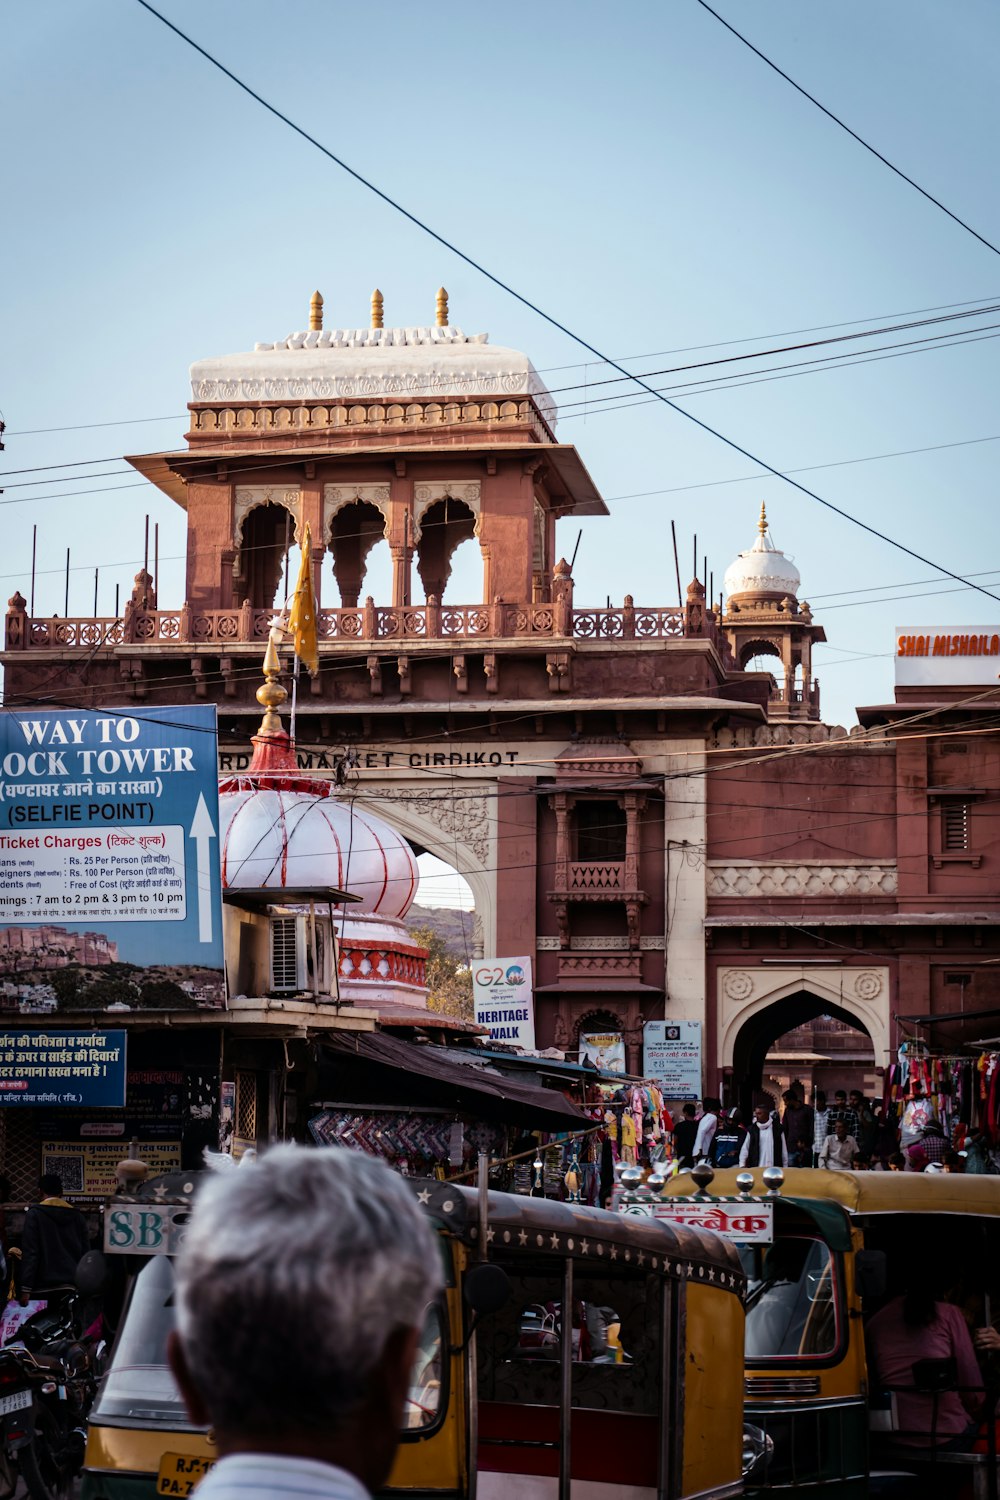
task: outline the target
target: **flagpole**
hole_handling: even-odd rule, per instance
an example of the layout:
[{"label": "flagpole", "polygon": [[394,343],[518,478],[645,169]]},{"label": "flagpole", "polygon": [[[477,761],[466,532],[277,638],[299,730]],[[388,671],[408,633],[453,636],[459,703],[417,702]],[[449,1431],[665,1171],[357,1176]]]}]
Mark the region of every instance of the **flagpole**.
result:
[{"label": "flagpole", "polygon": [[290,736],[293,747],[295,743],[296,725],[297,692],[300,670],[300,659],[297,653],[294,655],[293,678],[290,723]]}]

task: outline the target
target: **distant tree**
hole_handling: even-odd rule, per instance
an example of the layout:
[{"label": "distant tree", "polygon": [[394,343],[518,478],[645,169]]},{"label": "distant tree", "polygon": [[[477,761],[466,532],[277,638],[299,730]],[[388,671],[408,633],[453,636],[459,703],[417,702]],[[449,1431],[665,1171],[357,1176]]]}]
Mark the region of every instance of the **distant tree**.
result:
[{"label": "distant tree", "polygon": [[48,977],[57,997],[58,1009],[73,1009],[81,1006],[84,987],[81,982],[82,976],[78,966],[69,966],[64,968],[52,971]]},{"label": "distant tree", "polygon": [[194,1009],[197,1005],[195,998],[173,981],[164,978],[150,980],[143,984],[139,993],[138,1004],[144,1008],[167,1009]]},{"label": "distant tree", "polygon": [[463,1020],[473,1020],[472,975],[469,966],[450,952],[444,939],[428,927],[411,928],[410,936],[430,953],[427,961],[428,1007],[435,1012]]}]

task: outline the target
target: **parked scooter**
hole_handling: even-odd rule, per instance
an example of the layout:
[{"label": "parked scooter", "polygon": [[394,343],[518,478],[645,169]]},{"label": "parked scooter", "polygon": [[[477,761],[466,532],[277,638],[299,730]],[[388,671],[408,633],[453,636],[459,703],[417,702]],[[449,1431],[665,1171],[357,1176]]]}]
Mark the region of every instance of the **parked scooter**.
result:
[{"label": "parked scooter", "polygon": [[84,1461],[87,1419],[96,1391],[103,1353],[103,1341],[83,1329],[87,1300],[99,1289],[95,1279],[103,1275],[86,1256],[78,1269],[77,1286],[46,1291],[47,1306],[30,1317],[18,1330],[15,1338],[0,1349],[0,1500],[13,1496],[20,1475],[32,1500],[66,1500]]}]

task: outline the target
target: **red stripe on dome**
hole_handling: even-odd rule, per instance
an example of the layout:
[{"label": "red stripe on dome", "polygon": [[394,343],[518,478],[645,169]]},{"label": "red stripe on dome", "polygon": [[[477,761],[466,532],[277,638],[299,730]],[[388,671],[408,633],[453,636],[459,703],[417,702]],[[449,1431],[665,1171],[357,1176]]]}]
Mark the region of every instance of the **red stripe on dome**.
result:
[{"label": "red stripe on dome", "polygon": [[382,858],[383,868],[383,879],[382,888],[376,901],[371,909],[373,913],[378,913],[388,888],[389,880],[388,862],[384,847],[375,830],[364,818],[361,814],[354,814],[371,835]]},{"label": "red stripe on dome", "polygon": [[337,854],[337,879],[335,883],[338,889],[343,889],[344,873],[342,851],[340,837],[332,821],[327,815],[325,807],[317,803],[317,811],[325,822],[332,836]]}]

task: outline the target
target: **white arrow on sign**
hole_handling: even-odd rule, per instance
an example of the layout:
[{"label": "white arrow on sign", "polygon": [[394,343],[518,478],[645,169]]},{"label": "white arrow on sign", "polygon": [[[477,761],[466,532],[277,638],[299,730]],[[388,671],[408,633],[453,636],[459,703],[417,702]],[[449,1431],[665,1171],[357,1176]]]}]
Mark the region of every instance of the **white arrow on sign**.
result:
[{"label": "white arrow on sign", "polygon": [[205,801],[204,794],[200,793],[189,835],[194,840],[196,849],[196,875],[198,891],[199,942],[210,943],[213,939],[213,905],[210,878],[211,873],[210,840],[215,839],[217,834]]}]

